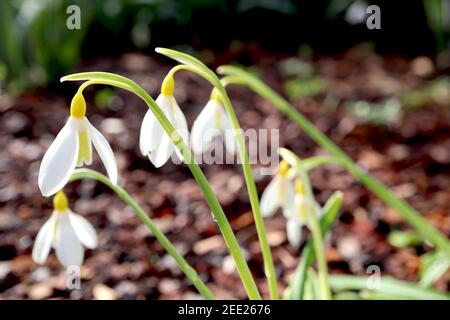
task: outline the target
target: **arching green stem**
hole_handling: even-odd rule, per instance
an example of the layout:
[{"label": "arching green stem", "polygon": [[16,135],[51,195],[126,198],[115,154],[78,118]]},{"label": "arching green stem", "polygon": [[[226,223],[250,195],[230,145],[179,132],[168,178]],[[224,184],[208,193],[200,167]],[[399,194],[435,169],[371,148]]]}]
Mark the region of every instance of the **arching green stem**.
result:
[{"label": "arching green stem", "polygon": [[74,81],[86,80],[118,87],[129,91],[135,94],[144,100],[174,144],[178,148],[202,191],[210,208],[233,258],[244,286],[250,299],[260,299],[261,297],[238,242],[229,223],[225,214],[201,169],[195,161],[194,157],[181,138],[177,133],[161,109],[145,90],[130,79],[115,74],[103,72],[86,72],[64,76],[61,81],[69,80]]},{"label": "arching green stem", "polygon": [[248,72],[240,68],[231,66],[222,66],[217,70],[221,73],[226,75],[240,78],[239,84],[245,83],[249,88],[262,97],[270,101],[282,112],[301,128],[317,143],[322,147],[330,152],[336,159],[336,161],[381,199],[389,206],[394,209],[425,239],[442,251],[450,258],[450,241],[427,221],[421,214],[404,201],[400,199],[385,185],[370,175],[356,164],[347,154],[320,131],[305,117],[300,113],[285,99],[259,79]]},{"label": "arching green stem", "polygon": [[117,185],[112,184],[109,178],[93,170],[87,169],[76,169],[70,178],[70,182],[85,179],[92,179],[101,182],[115,192],[118,196],[122,200],[133,209],[136,214],[150,230],[163,247],[174,259],[179,267],[204,298],[210,300],[215,299],[213,294],[199,276],[195,269],[193,269],[172,244],[168,238],[161,232],[153,221],[134,200],[124,189]]},{"label": "arching green stem", "polygon": [[244,135],[224,86],[215,74],[200,61],[186,54],[173,50],[162,48],[157,48],[156,51],[186,65],[197,69],[197,74],[201,75],[211,83],[220,93],[222,101],[230,119],[233,129],[237,144],[242,167],[251,205],[256,228],[262,252],[264,263],[264,267],[267,279],[270,295],[272,299],[278,299],[278,292],[276,274],[265,227],[263,218],[260,211],[259,200],[247,151],[246,149]]}]

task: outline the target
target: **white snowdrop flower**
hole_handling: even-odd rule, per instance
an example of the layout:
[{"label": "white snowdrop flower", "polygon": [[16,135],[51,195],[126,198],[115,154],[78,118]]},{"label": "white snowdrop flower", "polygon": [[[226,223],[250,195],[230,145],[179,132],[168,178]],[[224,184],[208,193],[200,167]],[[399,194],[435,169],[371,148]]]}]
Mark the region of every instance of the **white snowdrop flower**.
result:
[{"label": "white snowdrop flower", "polygon": [[[175,151],[178,157],[182,160],[182,156],[151,110],[148,110],[142,122],[140,133],[140,150],[143,156],[147,156],[154,166],[158,168],[164,165]],[[174,81],[173,77],[170,73],[164,80],[161,89],[161,93],[155,101],[162,110],[169,121],[175,129],[175,134],[179,135],[187,146],[188,140],[188,129],[186,119],[175,99],[173,95],[174,87]]]},{"label": "white snowdrop flower", "polygon": [[287,211],[289,207],[293,202],[295,193],[293,184],[290,180],[288,176],[289,165],[286,161],[282,161],[279,166],[278,172],[271,182],[268,185],[262,194],[260,206],[262,215],[265,217],[269,217],[273,215],[278,208],[282,208],[285,216],[287,215]]},{"label": "white snowdrop flower", "polygon": [[289,243],[293,246],[297,248],[299,247],[301,242],[302,236],[302,230],[303,226],[309,227],[310,222],[310,218],[309,216],[312,211],[320,217],[322,215],[322,211],[319,205],[312,199],[311,199],[304,194],[304,190],[302,182],[298,179],[295,182],[295,193],[294,200],[285,211],[285,216],[287,220],[287,235]]},{"label": "white snowdrop flower", "polygon": [[39,171],[38,182],[41,193],[45,196],[50,196],[63,188],[68,181],[75,168],[84,165],[82,164],[90,165],[92,161],[92,144],[94,145],[112,183],[117,184],[118,175],[116,161],[112,150],[109,144],[105,138],[85,117],[86,105],[83,95],[79,92],[72,98],[70,116],[66,124],[61,130],[45,154],[41,163]]},{"label": "white snowdrop flower", "polygon": [[51,248],[55,249],[56,255],[61,264],[66,267],[75,265],[80,267],[84,258],[84,252],[83,245],[89,249],[93,249],[97,247],[97,236],[94,228],[86,219],[70,210],[68,204],[68,200],[63,191],[59,191],[55,196],[53,200],[54,206],[54,210],[51,216],[40,229],[36,238],[32,253],[32,258],[36,263],[43,264],[47,258]]},{"label": "white snowdrop flower", "polygon": [[213,89],[210,99],[198,116],[193,125],[191,133],[191,145],[195,154],[200,155],[209,149],[214,138],[218,136],[223,136],[226,150],[229,154],[234,155],[236,151],[236,144],[230,119],[222,103],[217,89]]}]

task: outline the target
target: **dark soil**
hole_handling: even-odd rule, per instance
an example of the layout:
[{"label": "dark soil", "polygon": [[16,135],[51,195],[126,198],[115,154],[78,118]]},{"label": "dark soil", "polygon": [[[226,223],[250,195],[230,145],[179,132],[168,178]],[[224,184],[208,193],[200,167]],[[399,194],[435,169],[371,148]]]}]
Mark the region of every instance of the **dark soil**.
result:
[{"label": "dark soil", "polygon": [[[66,186],[73,210],[83,215],[97,228],[100,245],[95,251],[88,250],[82,270],[81,290],[66,290],[66,272],[52,253],[44,266],[39,266],[31,260],[31,250],[36,233],[52,212],[52,200],[42,197],[37,186],[38,168],[44,153],[66,120],[71,94],[61,95],[43,89],[17,97],[0,96],[0,298],[139,299],[173,299],[200,298],[194,287],[185,278],[175,263],[130,209],[107,188],[91,180]],[[439,75],[434,68],[424,75],[417,67],[417,60],[391,56],[384,57],[351,50],[339,56],[315,58],[314,62],[318,74],[327,80],[326,92],[313,98],[294,99],[294,105],[364,168],[392,188],[399,197],[407,201],[424,215],[428,221],[449,237],[450,233],[450,110],[447,105],[431,101],[413,110],[405,110],[398,121],[385,125],[372,125],[357,118],[344,107],[346,101],[363,99],[376,102],[423,86]],[[148,213],[220,298],[246,298],[245,292],[201,192],[185,165],[177,166],[170,163],[156,170],[149,161],[141,156],[138,148],[139,128],[146,109],[145,104],[127,92],[116,90],[107,108],[100,108],[94,101],[94,93],[102,88],[87,89],[88,117],[110,142],[117,158],[120,172],[120,183]],[[387,243],[387,235],[393,230],[410,230],[400,215],[385,205],[342,169],[331,164],[311,171],[311,179],[318,200],[322,205],[334,190],[342,190],[345,196],[344,205],[328,241],[327,256],[331,272],[365,275],[368,265],[379,265],[384,275],[414,281],[418,279],[419,256],[432,249],[425,245],[398,249]],[[226,213],[248,258],[251,269],[264,296],[268,296],[260,250],[241,171],[238,165],[203,165],[203,169]],[[243,128],[280,128],[281,145],[291,149],[302,157],[325,154],[308,136],[268,102],[240,87],[232,86],[229,91]],[[171,66],[165,61],[137,54],[128,54],[116,59],[107,58],[85,62],[79,70],[112,71],[132,78],[156,98],[162,78]],[[279,213],[265,223],[276,266],[280,289],[284,289],[298,261],[299,252],[290,246],[286,239],[284,217]],[[209,97],[210,87],[205,81],[192,74],[181,72],[176,76],[176,97],[191,124]],[[286,79],[276,66],[281,56],[250,51],[247,55],[263,72],[264,79],[280,93]],[[262,191],[272,177],[256,175],[258,191]],[[215,64],[227,63],[238,57],[225,53],[216,57]],[[448,276],[437,282],[436,289],[444,291],[449,287]],[[94,156],[93,168],[105,172],[99,160]],[[77,84],[63,83],[64,87],[76,90]],[[331,97],[336,102],[332,108],[326,107]]]}]

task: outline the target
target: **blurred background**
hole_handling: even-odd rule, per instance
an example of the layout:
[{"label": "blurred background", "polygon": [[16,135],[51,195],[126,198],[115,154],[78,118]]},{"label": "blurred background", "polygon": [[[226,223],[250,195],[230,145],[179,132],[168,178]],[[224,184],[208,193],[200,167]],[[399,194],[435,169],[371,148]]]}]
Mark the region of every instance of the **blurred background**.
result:
[{"label": "blurred background", "polygon": [[[132,78],[156,98],[163,76],[174,63],[153,53],[155,47],[170,47],[196,56],[212,68],[225,64],[238,64],[249,68],[287,98],[319,128],[341,146],[362,166],[391,187],[400,198],[405,199],[446,235],[450,235],[450,108],[450,0],[396,1],[333,0],[329,1],[253,0],[222,1],[218,0],[121,0],[74,1],[54,0],[0,0],[0,298],[149,299],[197,298],[197,293],[151,235],[127,207],[107,189],[91,180],[67,186],[73,209],[93,223],[99,233],[100,247],[86,253],[81,290],[68,290],[65,286],[66,273],[52,255],[43,267],[31,261],[31,250],[36,233],[51,212],[51,201],[42,197],[37,188],[37,173],[42,156],[64,123],[77,83],[59,83],[60,76],[79,71],[110,71]],[[138,99],[122,91],[102,86],[87,90],[88,117],[110,141],[118,160],[121,176],[121,183],[152,216],[220,298],[244,298],[245,294],[201,193],[186,167],[169,164],[158,170],[139,154],[137,146],[140,123],[147,108]],[[328,243],[327,256],[332,273],[365,275],[368,265],[378,265],[384,274],[405,280],[421,281],[423,286],[447,292],[449,285],[449,271],[424,279],[433,251],[413,233],[396,212],[388,208],[340,168],[329,165],[312,171],[311,177],[318,200],[321,204],[337,189],[345,192],[344,206]],[[203,168],[233,225],[262,291],[267,294],[261,257],[240,167],[231,165],[211,165]],[[229,87],[242,127],[280,129],[281,145],[292,149],[302,157],[324,154],[307,136],[266,101],[239,87]],[[298,261],[299,252],[287,244],[283,216],[275,215],[267,224],[281,289],[285,287]],[[205,81],[192,74],[181,72],[177,75],[176,96],[191,125],[208,98],[211,89]],[[67,7],[76,4],[81,10],[80,29],[67,29]],[[366,24],[368,4],[380,7],[380,29],[369,29]],[[256,176],[259,192],[269,183],[270,177]],[[95,159],[93,168],[105,171]]]}]

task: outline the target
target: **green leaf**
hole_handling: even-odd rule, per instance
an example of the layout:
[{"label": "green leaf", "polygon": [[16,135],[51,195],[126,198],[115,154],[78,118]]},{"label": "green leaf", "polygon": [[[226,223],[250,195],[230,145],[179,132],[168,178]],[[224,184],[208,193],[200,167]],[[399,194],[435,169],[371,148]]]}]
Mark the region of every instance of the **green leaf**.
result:
[{"label": "green leaf", "polygon": [[336,300],[361,300],[361,296],[358,293],[350,291],[344,291],[334,294],[333,299]]},{"label": "green leaf", "polygon": [[419,236],[414,232],[410,231],[391,231],[388,236],[388,240],[389,244],[395,247],[402,248],[408,247],[415,246],[422,244],[423,242]]},{"label": "green leaf", "polygon": [[[450,295],[442,294],[434,290],[422,288],[415,283],[398,280],[387,276],[382,278],[381,276],[379,288],[375,290],[371,290],[372,292],[395,296],[399,299],[426,300],[450,300]],[[367,281],[368,277],[361,276],[341,275],[330,275],[330,284],[332,288],[337,291],[344,290],[368,290]]]},{"label": "green leaf", "polygon": [[295,99],[307,97],[313,97],[318,95],[324,92],[326,88],[326,80],[319,76],[316,76],[309,79],[293,79],[286,82],[284,86],[284,90],[287,96],[292,99]]},{"label": "green leaf", "polygon": [[156,52],[166,56],[177,61],[182,64],[195,68],[198,74],[203,77],[207,79],[213,86],[217,87],[221,87],[220,81],[216,75],[203,63],[199,60],[187,54],[174,50],[159,47],[155,49]]},{"label": "green leaf", "polygon": [[421,256],[421,263],[419,272],[420,276],[420,286],[425,287],[429,287],[439,279],[443,274],[449,270],[450,266],[450,260],[441,252],[431,252]]},{"label": "green leaf", "polygon": [[312,267],[308,268],[307,277],[305,285],[305,299],[308,300],[321,300],[320,285],[318,277],[318,276]]},{"label": "green leaf", "polygon": [[312,156],[314,157],[307,158],[303,160],[303,166],[306,171],[308,171],[316,167],[327,164],[338,164],[337,159],[331,156]]}]

